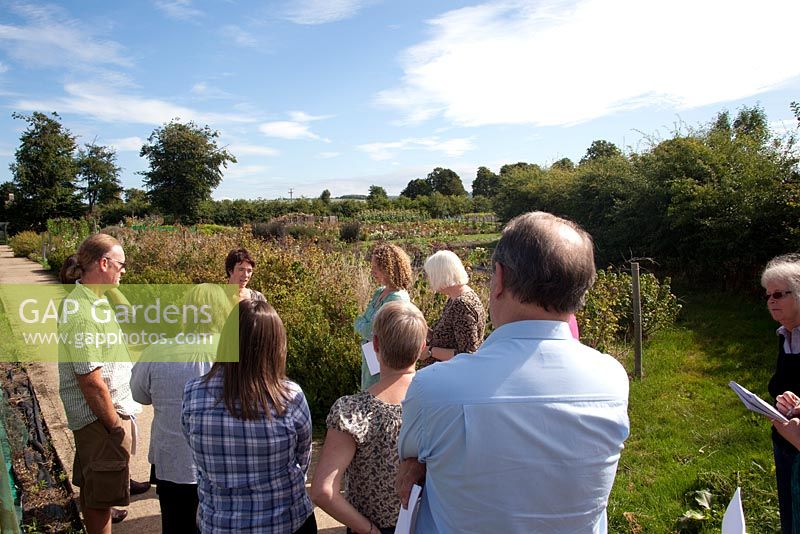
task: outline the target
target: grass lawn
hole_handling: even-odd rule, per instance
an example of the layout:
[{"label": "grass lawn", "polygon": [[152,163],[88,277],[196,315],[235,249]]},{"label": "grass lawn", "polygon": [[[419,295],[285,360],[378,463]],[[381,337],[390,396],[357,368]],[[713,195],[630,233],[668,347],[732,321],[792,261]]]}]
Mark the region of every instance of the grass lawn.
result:
[{"label": "grass lawn", "polygon": [[[641,381],[632,380],[629,411],[631,422],[631,435],[623,452],[609,506],[610,531],[622,533],[719,532],[725,507],[737,486],[741,486],[745,516],[749,533],[771,533],[779,531],[779,526],[769,421],[747,411],[727,385],[732,379],[769,401],[766,384],[773,371],[777,352],[776,325],[771,319],[764,304],[752,299],[717,294],[695,295],[684,299],[684,309],[676,327],[658,334],[645,345],[643,361],[644,377]],[[700,505],[695,497],[703,497],[702,491],[711,492],[710,509]],[[622,358],[630,374],[633,369],[632,354]],[[696,519],[680,521],[690,509]]]}]

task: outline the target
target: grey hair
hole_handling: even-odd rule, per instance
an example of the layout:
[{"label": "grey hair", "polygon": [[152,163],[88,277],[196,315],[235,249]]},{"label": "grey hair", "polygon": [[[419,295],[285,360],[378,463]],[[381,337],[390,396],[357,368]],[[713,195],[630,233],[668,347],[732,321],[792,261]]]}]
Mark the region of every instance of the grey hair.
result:
[{"label": "grey hair", "polygon": [[800,303],[800,254],[796,253],[791,253],[778,256],[768,262],[761,276],[761,285],[766,289],[767,285],[772,283],[779,284],[786,284],[792,296],[799,305]]},{"label": "grey hair", "polygon": [[429,279],[431,291],[436,291],[451,286],[468,284],[469,279],[468,275],[459,257],[451,251],[447,250],[440,250],[427,258],[424,265],[424,269]]},{"label": "grey hair", "polygon": [[492,260],[503,265],[504,286],[522,303],[534,304],[546,310],[561,313],[574,313],[583,306],[586,294],[596,279],[593,242],[591,236],[576,223],[545,212],[530,212],[516,217],[507,224],[495,249]]}]

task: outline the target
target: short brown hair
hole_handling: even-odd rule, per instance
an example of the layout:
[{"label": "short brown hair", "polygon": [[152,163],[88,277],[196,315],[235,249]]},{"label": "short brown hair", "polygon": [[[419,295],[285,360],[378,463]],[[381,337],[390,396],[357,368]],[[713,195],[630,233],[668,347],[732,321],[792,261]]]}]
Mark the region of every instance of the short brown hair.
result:
[{"label": "short brown hair", "polygon": [[407,368],[414,364],[419,357],[427,335],[428,327],[423,314],[413,303],[402,301],[392,301],[381,306],[373,321],[372,329],[373,333],[379,340],[379,356],[388,367],[398,370]]},{"label": "short brown hair", "polygon": [[112,236],[104,233],[97,233],[86,238],[79,246],[76,256],[77,262],[63,272],[63,276],[60,276],[65,280],[70,280],[74,281],[80,279],[90,266],[104,257],[115,246],[121,246],[120,242]]},{"label": "short brown hair", "polygon": [[372,252],[372,260],[376,265],[387,277],[390,284],[397,289],[410,289],[413,279],[410,258],[404,250],[393,244],[382,244],[374,248]]},{"label": "short brown hair", "polygon": [[230,277],[235,267],[238,263],[245,262],[249,263],[254,270],[256,266],[256,263],[247,250],[243,248],[237,248],[239,249],[234,249],[229,252],[225,260],[226,275]]},{"label": "short brown hair", "polygon": [[[216,362],[206,376],[206,382],[219,373],[223,373],[223,389],[221,398],[230,414],[239,420],[256,420],[264,416],[271,419],[271,409],[280,416],[284,413],[290,394],[285,374],[287,347],[286,333],[282,320],[274,308],[265,301],[246,300],[239,303],[238,318],[232,312],[222,330],[217,353],[220,358],[229,360]],[[231,356],[238,354],[238,361],[231,361]]]},{"label": "short brown hair", "polygon": [[576,223],[545,212],[530,212],[516,217],[508,222],[496,247],[492,259],[502,265],[504,285],[520,302],[534,304],[548,311],[552,310],[559,313],[573,313],[582,308],[587,291],[593,286],[596,275],[592,237]]}]

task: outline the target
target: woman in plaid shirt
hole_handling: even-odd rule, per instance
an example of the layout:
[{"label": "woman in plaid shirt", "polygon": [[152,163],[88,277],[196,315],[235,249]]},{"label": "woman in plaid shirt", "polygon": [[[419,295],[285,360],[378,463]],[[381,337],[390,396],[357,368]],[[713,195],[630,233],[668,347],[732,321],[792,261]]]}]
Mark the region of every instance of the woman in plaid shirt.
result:
[{"label": "woman in plaid shirt", "polygon": [[[266,302],[246,300],[239,303],[238,318],[232,314],[222,331],[216,362],[208,374],[188,382],[184,390],[182,422],[198,470],[199,526],[201,532],[317,533],[312,505],[305,489],[305,479],[311,456],[311,416],[301,387],[287,379],[285,374],[287,345],[285,328],[275,309]],[[230,361],[238,355],[238,362]]]}]

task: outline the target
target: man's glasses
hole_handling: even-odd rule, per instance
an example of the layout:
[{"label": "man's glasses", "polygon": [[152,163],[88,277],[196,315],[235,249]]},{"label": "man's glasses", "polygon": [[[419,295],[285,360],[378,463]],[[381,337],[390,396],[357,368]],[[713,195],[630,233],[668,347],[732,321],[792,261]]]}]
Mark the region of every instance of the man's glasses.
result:
[{"label": "man's glasses", "polygon": [[115,262],[119,265],[121,269],[125,269],[126,267],[126,262],[123,262],[107,256],[104,256],[105,259],[110,260]]},{"label": "man's glasses", "polygon": [[786,295],[791,293],[793,292],[788,290],[786,291],[776,291],[765,295],[765,299],[768,300],[772,299],[776,300],[780,300],[782,298]]}]

